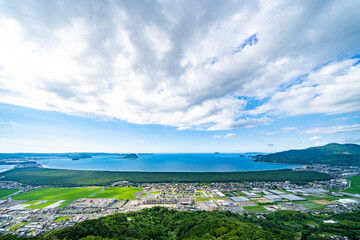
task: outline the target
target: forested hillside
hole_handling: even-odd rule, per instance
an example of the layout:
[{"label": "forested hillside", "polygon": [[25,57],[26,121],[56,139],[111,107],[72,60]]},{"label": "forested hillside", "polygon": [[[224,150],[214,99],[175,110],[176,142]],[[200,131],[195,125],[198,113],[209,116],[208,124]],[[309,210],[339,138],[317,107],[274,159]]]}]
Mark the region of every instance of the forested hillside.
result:
[{"label": "forested hillside", "polygon": [[[41,237],[35,238],[21,238],[23,239],[70,240],[121,239],[125,240],[146,239],[170,239],[187,240],[202,239],[207,240],[212,239],[227,240],[232,239],[277,240],[284,240],[301,239],[305,240],[326,239],[335,235],[346,236],[350,239],[359,239],[360,235],[360,211],[352,213],[334,214],[333,213],[317,215],[305,214],[293,211],[280,211],[268,214],[263,218],[258,218],[252,215],[246,216],[223,211],[205,212],[190,212],[170,210],[159,207],[155,207],[151,209],[144,209],[138,212],[123,214],[117,214],[94,220],[88,220],[71,227],[55,230]],[[9,235],[0,237],[0,239],[18,239],[14,236]],[[333,219],[336,223],[324,223],[324,220]]]},{"label": "forested hillside", "polygon": [[325,164],[332,165],[355,166],[360,166],[360,145],[352,144],[340,144],[332,143],[327,145],[319,147],[314,147],[301,150],[292,150],[281,152],[265,155],[259,155],[252,157],[256,161],[274,163],[304,164]]}]

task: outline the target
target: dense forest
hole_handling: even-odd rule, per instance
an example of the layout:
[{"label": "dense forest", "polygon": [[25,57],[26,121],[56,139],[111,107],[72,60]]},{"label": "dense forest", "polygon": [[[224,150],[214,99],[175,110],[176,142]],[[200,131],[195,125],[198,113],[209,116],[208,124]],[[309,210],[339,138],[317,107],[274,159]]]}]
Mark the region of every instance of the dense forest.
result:
[{"label": "dense forest", "polygon": [[360,166],[360,145],[352,144],[340,144],[332,143],[327,145],[319,147],[314,147],[301,150],[292,150],[281,152],[265,155],[257,155],[252,158],[256,161],[274,163],[302,164],[325,164],[332,165],[355,166]]},{"label": "dense forest", "polygon": [[114,182],[126,180],[134,183],[143,182],[223,182],[260,181],[285,181],[308,182],[318,180],[328,180],[332,178],[329,175],[313,171],[302,171],[282,170],[262,171],[240,172],[127,172],[105,171],[66,170],[39,168],[18,168],[0,173],[0,177],[4,177],[4,180],[16,181],[22,183],[30,185],[74,186],[78,186],[101,185],[99,186],[109,185]]},{"label": "dense forest", "polygon": [[[360,211],[349,213],[334,214],[333,213],[313,215],[309,213],[306,214],[293,211],[279,211],[268,214],[259,218],[254,215],[242,215],[236,214],[226,211],[219,211],[207,212],[203,211],[193,212],[177,211],[159,207],[155,207],[150,209],[144,209],[138,212],[116,214],[94,220],[88,220],[71,227],[55,230],[46,234],[41,237],[25,238],[26,237],[18,238],[12,235],[1,236],[0,240],[5,239],[21,239],[28,240],[33,239],[56,240],[65,239],[72,240],[121,239],[125,240],[144,239],[176,239],[180,240],[209,239],[229,240],[233,239],[276,240],[285,240],[300,239],[304,240],[329,239],[329,236],[346,236],[350,239],[360,239]],[[334,220],[334,223],[325,223],[324,220]]]}]

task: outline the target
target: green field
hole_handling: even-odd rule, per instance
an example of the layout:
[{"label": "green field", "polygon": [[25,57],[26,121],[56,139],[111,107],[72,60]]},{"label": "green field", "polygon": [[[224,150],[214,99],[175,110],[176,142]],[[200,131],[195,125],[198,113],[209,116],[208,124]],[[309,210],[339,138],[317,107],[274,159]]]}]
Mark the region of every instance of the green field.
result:
[{"label": "green field", "polygon": [[99,188],[41,188],[35,190],[23,193],[20,194],[13,197],[11,197],[15,200],[74,200],[87,197],[95,192],[99,190]]},{"label": "green field", "polygon": [[133,199],[135,198],[134,194],[137,192],[141,192],[143,189],[144,188],[128,187],[113,187],[111,188],[105,188],[105,190],[103,191],[99,191],[94,194],[94,196],[90,196],[90,198],[107,198],[126,199]]},{"label": "green field", "polygon": [[63,202],[59,207],[56,208],[60,209],[63,209],[73,201],[67,201]]},{"label": "green field", "polygon": [[58,217],[56,220],[55,218],[55,222],[64,221],[65,221],[71,217],[65,216],[60,216],[62,217]]},{"label": "green field", "polygon": [[244,206],[243,209],[247,211],[255,212],[262,211],[267,211],[264,207],[260,206]]},{"label": "green field", "polygon": [[[33,204],[25,208],[28,209],[43,209],[43,208],[48,206],[52,204],[58,202],[56,201],[44,201],[43,203],[37,204]],[[25,202],[25,204],[29,204],[29,202]],[[35,201],[38,202],[40,201]]]},{"label": "green field", "polygon": [[357,194],[360,194],[360,175],[356,175],[358,176],[355,176],[348,178],[351,182],[351,186],[345,190],[343,191],[345,192]]},{"label": "green field", "polygon": [[326,208],[323,205],[315,203],[316,202],[306,201],[299,201],[298,203],[303,206],[309,209],[314,210],[322,210]]},{"label": "green field", "polygon": [[6,197],[18,191],[20,189],[5,189],[7,190],[1,189],[0,192],[0,198]]},{"label": "green field", "polygon": [[308,182],[319,180],[327,180],[332,178],[329,175],[313,171],[292,171],[287,169],[283,170],[261,171],[239,172],[129,172],[107,171],[64,170],[58,169],[36,168],[18,168],[0,173],[0,177],[3,176],[5,180],[17,181],[24,184],[33,185],[71,186],[107,186],[114,182],[126,180],[134,183],[145,182],[198,182],[202,183],[211,182],[230,182],[253,181],[285,181]]}]

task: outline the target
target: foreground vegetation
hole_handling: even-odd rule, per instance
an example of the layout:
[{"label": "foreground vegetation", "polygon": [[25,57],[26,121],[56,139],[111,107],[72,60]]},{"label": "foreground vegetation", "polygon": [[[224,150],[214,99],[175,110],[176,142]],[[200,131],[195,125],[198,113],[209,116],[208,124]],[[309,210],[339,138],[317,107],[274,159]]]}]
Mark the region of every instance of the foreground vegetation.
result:
[{"label": "foreground vegetation", "polygon": [[[306,240],[317,239],[329,239],[327,237],[335,235],[346,236],[350,239],[359,239],[360,235],[360,211],[351,213],[333,214],[333,213],[318,215],[305,214],[293,211],[279,211],[267,214],[264,219],[251,215],[242,215],[221,211],[206,212],[202,211],[194,212],[189,212],[169,210],[159,207],[155,207],[151,209],[144,209],[138,212],[134,212],[125,214],[117,214],[93,220],[88,220],[71,227],[55,230],[41,237],[25,238],[27,237],[18,238],[12,235],[0,236],[0,239],[35,239],[58,240],[62,239],[75,240],[80,240],[121,239],[125,240],[144,239],[207,239],[257,239],[285,240],[296,239],[302,239]],[[324,223],[324,220],[334,219],[335,223]]]},{"label": "foreground vegetation", "polygon": [[265,155],[258,155],[253,157],[255,161],[274,163],[301,164],[325,164],[332,165],[355,166],[360,166],[360,145],[352,144],[338,144],[332,143],[327,145],[319,147],[313,147],[305,149],[299,150],[292,150],[281,152]]},{"label": "foreground vegetation", "polygon": [[9,180],[31,185],[73,186],[102,186],[109,185],[113,182],[127,180],[135,183],[142,182],[226,182],[235,181],[233,182],[250,181],[285,181],[308,182],[318,180],[328,180],[332,178],[329,175],[313,171],[301,171],[283,170],[263,171],[241,172],[126,172],[104,171],[65,170],[40,168],[17,168],[1,173],[0,176],[5,176],[4,180]]}]

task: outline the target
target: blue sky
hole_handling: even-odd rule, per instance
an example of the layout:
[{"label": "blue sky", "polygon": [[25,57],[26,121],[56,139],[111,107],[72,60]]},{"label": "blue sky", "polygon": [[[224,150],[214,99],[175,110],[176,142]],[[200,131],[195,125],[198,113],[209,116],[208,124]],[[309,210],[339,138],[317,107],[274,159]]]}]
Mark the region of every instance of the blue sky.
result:
[{"label": "blue sky", "polygon": [[322,145],[330,142],[360,143],[360,26],[360,4],[355,1],[228,1],[171,1],[134,2],[130,1],[33,1],[29,2],[5,0],[0,2],[0,107],[0,152],[66,152],[71,151],[116,152],[242,152],[256,151],[268,152]]}]

